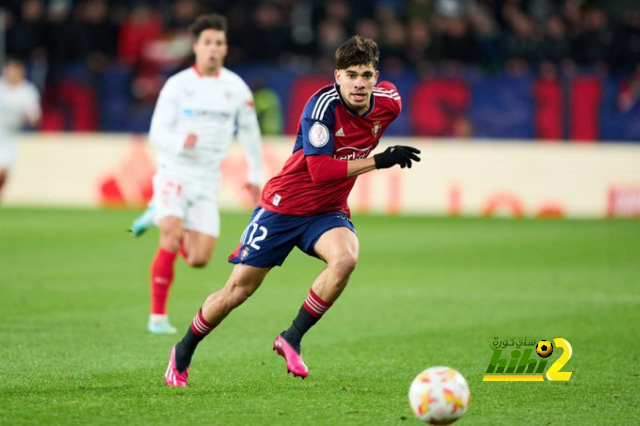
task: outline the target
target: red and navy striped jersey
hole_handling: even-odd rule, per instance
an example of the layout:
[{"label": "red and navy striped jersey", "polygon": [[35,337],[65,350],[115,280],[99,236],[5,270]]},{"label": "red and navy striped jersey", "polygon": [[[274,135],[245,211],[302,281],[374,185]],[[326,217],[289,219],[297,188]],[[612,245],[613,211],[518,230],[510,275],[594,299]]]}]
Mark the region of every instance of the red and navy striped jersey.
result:
[{"label": "red and navy striped jersey", "polygon": [[347,202],[348,196],[356,181],[355,177],[319,183],[313,183],[306,160],[307,156],[319,156],[326,155],[338,160],[349,161],[368,157],[377,145],[386,128],[401,113],[401,98],[393,84],[388,82],[381,82],[373,90],[369,109],[364,115],[359,115],[348,106],[340,94],[340,87],[336,84],[324,87],[314,94],[307,103],[300,118],[296,139],[292,155],[286,162],[281,172],[268,181],[262,193],[261,206],[268,210],[282,214],[308,216],[334,211],[338,211],[350,214]]}]

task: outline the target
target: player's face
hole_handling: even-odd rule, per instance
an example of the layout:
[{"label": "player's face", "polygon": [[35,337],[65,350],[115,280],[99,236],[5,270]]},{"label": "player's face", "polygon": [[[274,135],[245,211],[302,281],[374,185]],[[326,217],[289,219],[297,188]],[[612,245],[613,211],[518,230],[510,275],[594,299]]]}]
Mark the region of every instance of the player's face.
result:
[{"label": "player's face", "polygon": [[25,68],[20,64],[13,61],[8,61],[5,65],[2,74],[7,83],[11,85],[16,85],[20,83],[24,80],[25,76]]},{"label": "player's face", "polygon": [[202,31],[193,46],[193,50],[196,57],[196,65],[199,71],[204,75],[212,76],[217,74],[222,67],[227,53],[228,47],[225,32],[213,29],[207,29]]},{"label": "player's face", "polygon": [[335,70],[335,77],[336,81],[340,86],[340,91],[343,98],[349,106],[359,114],[365,113],[369,108],[373,88],[377,82],[379,73],[371,64],[363,65],[351,66],[345,69]]}]

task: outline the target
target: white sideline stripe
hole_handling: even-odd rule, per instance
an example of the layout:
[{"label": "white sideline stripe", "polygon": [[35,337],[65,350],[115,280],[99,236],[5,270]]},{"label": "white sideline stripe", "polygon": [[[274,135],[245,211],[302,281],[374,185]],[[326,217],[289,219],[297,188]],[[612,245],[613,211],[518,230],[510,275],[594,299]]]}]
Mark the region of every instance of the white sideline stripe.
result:
[{"label": "white sideline stripe", "polygon": [[339,99],[338,96],[336,96],[330,99],[325,105],[320,113],[318,120],[322,120],[326,111],[333,101],[335,101]]},{"label": "white sideline stripe", "polygon": [[398,95],[389,95],[387,94],[374,92],[374,96],[385,97],[390,98],[395,100],[399,100],[400,98],[400,96]]},{"label": "white sideline stripe", "polygon": [[325,112],[333,100],[338,99],[338,93],[335,88],[321,95],[313,110],[311,114],[311,118],[315,120],[322,120]]},{"label": "white sideline stripe", "polygon": [[395,98],[393,99],[398,99],[401,97],[398,95],[392,95],[380,93],[374,93],[374,96],[384,97]]},{"label": "white sideline stripe", "polygon": [[312,118],[314,117],[316,113],[320,103],[323,100],[324,96],[328,93],[325,93],[321,95],[316,102],[316,103],[314,106],[311,116]]},{"label": "white sideline stripe", "polygon": [[247,226],[243,232],[240,238],[240,244],[245,244],[245,239],[246,239],[249,228],[258,221],[261,217],[265,210],[264,208],[261,208],[254,218],[251,221]]},{"label": "white sideline stripe", "polygon": [[317,117],[311,117],[318,120],[322,120],[326,111],[332,102],[338,99],[337,93],[335,96],[328,97],[323,100],[323,105],[318,112],[316,116]]},{"label": "white sideline stripe", "polygon": [[392,89],[374,88],[373,91],[376,92],[388,93],[389,94],[397,93],[397,91]]},{"label": "white sideline stripe", "polygon": [[316,114],[316,113],[320,107],[321,103],[324,102],[325,98],[328,96],[332,96],[338,92],[334,89],[331,90],[321,95],[318,99],[316,103],[312,112],[312,118],[314,118]]},{"label": "white sideline stripe", "polygon": [[251,222],[252,223],[256,223],[260,218],[264,212],[266,210],[263,208],[261,208],[260,211],[259,211]]},{"label": "white sideline stripe", "polygon": [[400,95],[396,93],[391,93],[375,92],[375,91],[373,92],[374,96],[385,96],[395,98],[400,98]]}]

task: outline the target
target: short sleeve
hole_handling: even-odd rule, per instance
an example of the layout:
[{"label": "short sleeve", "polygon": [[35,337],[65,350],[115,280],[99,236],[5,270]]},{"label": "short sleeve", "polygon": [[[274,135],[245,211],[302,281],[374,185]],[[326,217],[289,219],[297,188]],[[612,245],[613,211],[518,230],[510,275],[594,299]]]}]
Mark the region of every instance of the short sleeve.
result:
[{"label": "short sleeve", "polygon": [[331,90],[319,93],[313,96],[307,104],[303,112],[300,125],[303,144],[303,151],[305,156],[314,155],[333,155],[334,147],[335,107],[339,99],[337,92],[333,87]]},{"label": "short sleeve", "polygon": [[388,81],[383,81],[378,84],[374,90],[380,95],[393,99],[395,102],[391,105],[393,105],[393,111],[396,117],[401,113],[402,107],[402,100],[400,95],[395,85]]}]

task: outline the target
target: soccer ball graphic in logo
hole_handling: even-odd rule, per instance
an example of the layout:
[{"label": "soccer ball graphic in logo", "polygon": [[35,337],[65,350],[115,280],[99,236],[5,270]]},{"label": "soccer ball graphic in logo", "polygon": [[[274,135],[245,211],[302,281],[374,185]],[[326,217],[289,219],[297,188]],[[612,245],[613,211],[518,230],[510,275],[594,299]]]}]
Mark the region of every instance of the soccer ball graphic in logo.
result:
[{"label": "soccer ball graphic in logo", "polygon": [[464,377],[457,371],[449,367],[439,366],[429,368],[420,373],[412,382],[409,392],[409,401],[414,414],[421,420],[433,425],[449,424],[462,417],[467,410],[470,398],[470,393],[468,385]]},{"label": "soccer ball graphic in logo", "polygon": [[553,346],[551,342],[547,340],[541,340],[536,346],[536,352],[540,357],[545,358],[549,357],[552,354],[553,350]]}]

